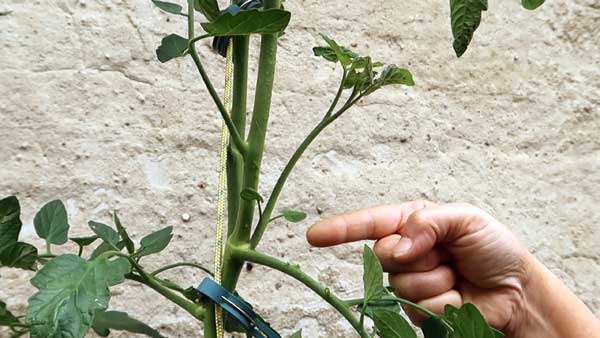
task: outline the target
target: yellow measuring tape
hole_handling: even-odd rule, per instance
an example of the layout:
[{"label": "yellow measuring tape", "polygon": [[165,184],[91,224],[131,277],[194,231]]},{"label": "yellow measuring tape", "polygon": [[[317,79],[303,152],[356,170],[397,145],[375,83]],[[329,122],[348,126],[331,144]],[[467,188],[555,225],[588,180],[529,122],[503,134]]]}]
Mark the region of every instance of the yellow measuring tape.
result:
[{"label": "yellow measuring tape", "polygon": [[[218,190],[217,209],[215,246],[214,261],[215,281],[220,285],[222,281],[223,250],[224,244],[226,195],[226,166],[227,150],[229,134],[226,124],[223,121],[221,132],[221,144],[219,164]],[[230,39],[227,50],[225,73],[224,104],[228,114],[231,112],[232,106],[233,56],[233,39]],[[215,305],[215,319],[217,338],[224,338],[224,327],[222,310],[219,306]]]}]

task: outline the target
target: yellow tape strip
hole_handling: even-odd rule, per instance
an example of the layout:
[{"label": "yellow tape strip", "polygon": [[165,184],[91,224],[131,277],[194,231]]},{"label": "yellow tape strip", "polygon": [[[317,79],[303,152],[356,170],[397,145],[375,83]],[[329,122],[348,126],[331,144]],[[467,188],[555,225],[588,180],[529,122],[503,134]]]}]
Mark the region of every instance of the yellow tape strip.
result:
[{"label": "yellow tape strip", "polygon": [[[218,192],[217,207],[216,230],[214,261],[215,281],[221,285],[222,276],[223,255],[225,226],[226,190],[226,166],[227,150],[229,134],[226,124],[223,121],[221,132],[221,143],[219,167]],[[224,104],[228,114],[230,113],[232,106],[233,56],[233,39],[231,39],[228,45],[225,72]],[[224,338],[224,327],[222,309],[218,306],[215,307],[215,315],[217,334],[217,338]]]}]

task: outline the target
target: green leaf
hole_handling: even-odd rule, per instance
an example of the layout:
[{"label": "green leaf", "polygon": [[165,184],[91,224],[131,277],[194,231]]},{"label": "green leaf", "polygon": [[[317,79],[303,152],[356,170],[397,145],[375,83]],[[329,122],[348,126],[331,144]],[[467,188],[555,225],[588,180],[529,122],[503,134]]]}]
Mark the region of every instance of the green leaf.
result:
[{"label": "green leaf", "polygon": [[374,311],[374,316],[373,320],[378,333],[381,338],[416,338],[417,336],[411,326],[403,316],[395,312],[384,310]]},{"label": "green leaf", "polygon": [[291,13],[280,9],[273,9],[263,10],[253,9],[240,12],[234,15],[229,12],[223,13],[212,22],[201,24],[205,31],[212,36],[228,36],[257,34],[274,34],[283,32],[287,26],[291,17]]},{"label": "green leaf", "polygon": [[[330,50],[335,54],[335,61],[339,61],[343,67],[345,67],[351,64],[354,58],[358,57],[358,55],[350,50],[344,47],[339,46],[336,41],[330,38],[324,34],[320,34],[321,36],[329,46]],[[321,56],[325,58],[330,61],[334,61],[331,52],[326,52],[323,50],[318,50],[321,55],[317,55],[313,48],[313,52],[318,56]],[[328,56],[322,55],[324,53]]]},{"label": "green leaf", "polygon": [[149,255],[160,252],[167,247],[173,235],[172,232],[173,228],[174,227],[170,226],[163,229],[150,234],[141,239],[140,244],[141,246],[135,254],[135,256],[140,257]]},{"label": "green leaf", "polygon": [[91,261],[87,261],[76,255],[69,254],[56,257],[45,264],[31,280],[32,285],[40,290],[28,299],[27,322],[31,327],[31,338],[63,337],[74,338],[83,338],[91,326],[95,310],[103,310],[107,308],[110,298],[109,286],[124,278],[122,269],[116,268],[105,258],[98,258]]},{"label": "green leaf", "polygon": [[433,317],[427,317],[423,322],[421,326],[422,331],[425,338],[448,338],[448,334],[449,334],[447,329],[444,325],[439,318]]},{"label": "green leaf", "polygon": [[156,52],[158,60],[162,63],[164,63],[174,58],[180,57],[184,55],[187,51],[188,47],[188,39],[182,37],[176,34],[171,34],[161,39],[161,45],[157,48]]},{"label": "green leaf", "polygon": [[126,249],[129,254],[133,254],[135,252],[135,248],[134,244],[120,220],[116,211],[114,213],[114,221],[118,232],[121,238],[125,244]]},{"label": "green leaf", "polygon": [[261,203],[265,202],[264,201],[263,197],[255,190],[250,188],[245,188],[241,191],[240,195],[243,200],[249,201],[253,201],[255,200],[260,202]]},{"label": "green leaf", "polygon": [[302,330],[300,330],[296,332],[291,336],[289,337],[291,338],[302,338]]},{"label": "green leaf", "polygon": [[0,266],[4,266],[9,267],[18,268],[35,271],[36,269],[36,261],[38,252],[36,247],[32,245],[26,243],[20,242],[14,243],[14,245],[0,253]]},{"label": "green leaf", "polygon": [[194,9],[202,13],[209,21],[213,21],[219,16],[220,12],[218,4],[216,0],[194,0]]},{"label": "green leaf", "polygon": [[487,10],[488,5],[486,0],[450,0],[452,33],[454,38],[453,47],[458,57],[462,56],[466,50],[473,36],[481,21],[481,12]]},{"label": "green leaf", "polygon": [[[112,311],[97,311],[96,310],[92,325],[93,329],[102,336],[107,336],[111,330],[129,331],[128,332],[143,334],[149,337],[156,338],[165,338],[156,330],[144,323],[136,319],[131,317],[126,312]],[[107,333],[105,335],[100,333]]]},{"label": "green leaf", "polygon": [[393,85],[398,84],[410,86],[414,86],[414,81],[411,73],[407,69],[399,68],[394,65],[388,65],[382,72],[379,78],[374,83],[379,86]]},{"label": "green leaf", "polygon": [[43,206],[34,218],[34,224],[36,232],[40,238],[46,239],[46,242],[51,244],[60,245],[66,243],[69,237],[67,237],[69,228],[67,212],[62,201],[58,200],[54,200]]},{"label": "green leaf", "polygon": [[284,211],[283,216],[287,221],[295,223],[303,221],[307,216],[307,214],[303,212],[299,211],[291,210],[286,210],[288,211]]},{"label": "green leaf", "polygon": [[[99,246],[95,248],[90,257],[90,261],[94,259],[100,255],[105,252],[114,250],[115,249],[111,244],[104,242],[102,242]],[[116,244],[116,248],[120,251],[125,247],[125,242],[121,241]]]},{"label": "green leaf", "polygon": [[[376,303],[368,304],[364,310],[365,315],[370,318],[374,318],[374,312],[380,310],[392,311],[399,314],[401,309],[399,304],[394,301],[380,301]],[[358,311],[362,314],[364,303],[357,306]]]},{"label": "green leaf", "polygon": [[18,319],[8,310],[5,303],[1,301],[0,302],[0,326],[8,326],[20,323]]},{"label": "green leaf", "polygon": [[88,225],[93,232],[101,238],[104,242],[116,247],[116,245],[119,241],[119,234],[113,229],[109,226],[105,224],[92,221],[88,221]]},{"label": "green leaf", "polygon": [[15,196],[11,196],[0,200],[0,253],[14,245],[18,240],[19,233],[23,224],[20,219],[20,206],[18,200]]},{"label": "green leaf", "polygon": [[184,14],[182,15],[187,15],[183,13],[182,12],[183,8],[179,5],[174,3],[167,2],[155,0],[152,0],[153,4],[160,9],[168,13],[179,15]]},{"label": "green leaf", "polygon": [[371,248],[367,245],[364,245],[363,256],[364,272],[363,276],[364,292],[364,305],[371,301],[379,299],[388,294],[388,293],[383,284],[383,269],[377,257]]},{"label": "green leaf", "polygon": [[454,330],[454,336],[462,338],[495,338],[496,334],[490,326],[486,322],[484,318],[476,307],[470,303],[466,303],[459,309],[457,309],[451,305],[446,305],[444,318],[450,323]]},{"label": "green leaf", "polygon": [[545,1],[546,0],[522,0],[522,6],[527,9],[529,10],[533,10],[536,9],[542,5]]},{"label": "green leaf", "polygon": [[83,247],[91,245],[94,242],[100,237],[96,235],[94,236],[80,237],[68,238],[72,241],[75,242],[78,246]]}]

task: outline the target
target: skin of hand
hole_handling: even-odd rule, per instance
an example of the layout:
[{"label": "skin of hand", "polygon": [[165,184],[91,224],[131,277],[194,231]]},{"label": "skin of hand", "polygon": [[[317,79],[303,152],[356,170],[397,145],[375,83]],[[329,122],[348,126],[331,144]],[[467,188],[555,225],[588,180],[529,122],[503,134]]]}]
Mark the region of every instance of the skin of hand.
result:
[{"label": "skin of hand", "polygon": [[[374,249],[385,271],[389,273],[390,283],[398,297],[405,298],[440,314],[447,303],[458,307],[467,302],[475,304],[492,326],[503,331],[509,338],[534,337],[575,337],[582,336],[600,338],[600,325],[589,309],[529,252],[508,229],[490,215],[480,209],[469,204],[459,203],[437,205],[426,201],[414,201],[409,203],[376,207],[326,219],[312,226],[307,233],[308,242],[313,246],[324,247],[368,239],[377,241]],[[411,308],[405,307],[405,312],[417,326],[425,318]]]}]

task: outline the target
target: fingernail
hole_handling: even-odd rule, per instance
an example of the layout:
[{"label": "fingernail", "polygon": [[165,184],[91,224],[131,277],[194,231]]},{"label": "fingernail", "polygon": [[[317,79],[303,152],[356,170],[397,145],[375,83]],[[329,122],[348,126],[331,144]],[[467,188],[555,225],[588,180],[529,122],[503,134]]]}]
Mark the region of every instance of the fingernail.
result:
[{"label": "fingernail", "polygon": [[402,257],[408,253],[412,246],[412,240],[406,237],[404,237],[399,240],[394,249],[393,258],[398,258]]}]

